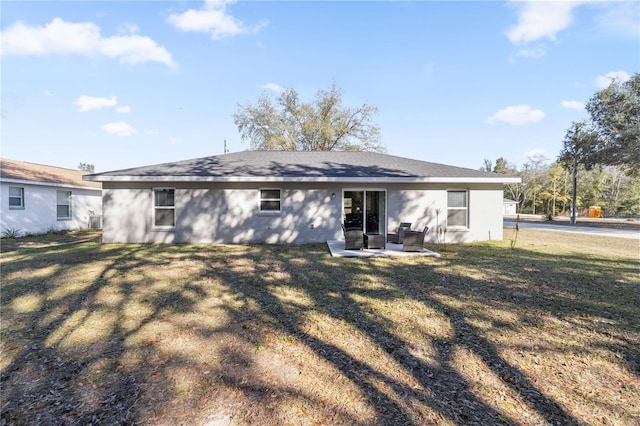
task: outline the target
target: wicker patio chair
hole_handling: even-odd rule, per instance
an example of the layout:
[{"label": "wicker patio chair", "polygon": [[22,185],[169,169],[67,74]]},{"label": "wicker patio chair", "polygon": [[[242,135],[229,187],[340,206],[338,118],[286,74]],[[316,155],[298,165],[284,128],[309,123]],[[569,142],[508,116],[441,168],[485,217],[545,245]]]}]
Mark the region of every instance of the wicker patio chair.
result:
[{"label": "wicker patio chair", "polygon": [[396,233],[391,233],[387,234],[387,242],[389,242],[397,244],[402,244],[405,231],[406,231],[410,230],[411,226],[411,222],[401,222]]},{"label": "wicker patio chair", "polygon": [[421,252],[424,248],[424,242],[426,234],[429,228],[428,226],[425,226],[423,231],[411,231],[409,230],[404,232],[403,251],[408,252]]},{"label": "wicker patio chair", "polygon": [[345,239],[345,250],[362,250],[364,245],[364,235],[363,231],[359,228],[345,228],[343,224],[342,227]]}]

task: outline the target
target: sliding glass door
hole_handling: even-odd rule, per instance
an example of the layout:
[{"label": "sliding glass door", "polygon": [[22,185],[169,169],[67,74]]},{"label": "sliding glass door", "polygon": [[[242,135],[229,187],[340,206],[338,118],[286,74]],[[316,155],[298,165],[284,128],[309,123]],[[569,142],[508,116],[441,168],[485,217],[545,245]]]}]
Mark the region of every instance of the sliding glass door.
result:
[{"label": "sliding glass door", "polygon": [[343,193],[343,222],[346,228],[352,227],[356,227],[370,234],[376,233],[386,235],[386,191],[382,190],[345,190]]}]

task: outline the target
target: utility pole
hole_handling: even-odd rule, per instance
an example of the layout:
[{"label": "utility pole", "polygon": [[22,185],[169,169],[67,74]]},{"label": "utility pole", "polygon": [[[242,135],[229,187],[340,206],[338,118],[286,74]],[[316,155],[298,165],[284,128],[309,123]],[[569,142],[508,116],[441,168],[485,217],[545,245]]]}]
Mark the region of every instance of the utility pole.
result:
[{"label": "utility pole", "polygon": [[573,181],[572,200],[572,204],[571,219],[570,221],[571,225],[576,225],[577,208],[576,203],[577,181],[577,158],[574,157],[573,164]]},{"label": "utility pole", "polygon": [[224,141],[224,154],[228,153],[229,152],[227,148],[227,142],[225,138]]}]

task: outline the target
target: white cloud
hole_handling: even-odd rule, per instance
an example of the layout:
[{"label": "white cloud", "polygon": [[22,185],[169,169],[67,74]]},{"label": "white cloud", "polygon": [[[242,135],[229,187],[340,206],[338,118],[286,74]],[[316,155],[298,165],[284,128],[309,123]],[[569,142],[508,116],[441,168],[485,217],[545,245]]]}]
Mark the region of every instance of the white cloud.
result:
[{"label": "white cloud", "polygon": [[539,149],[535,149],[537,150],[532,150],[525,153],[526,158],[530,161],[536,162],[539,161],[545,161],[549,159],[550,158],[548,154],[545,150]]},{"label": "white cloud", "polygon": [[517,106],[509,106],[496,112],[487,118],[486,122],[490,124],[501,121],[509,123],[513,125],[523,125],[532,123],[536,123],[542,120],[546,115],[543,111],[536,109],[532,109],[532,107],[528,105],[519,105]]},{"label": "white cloud", "polygon": [[562,101],[561,104],[564,107],[570,109],[578,110],[582,110],[585,108],[585,104],[583,102],[572,100],[568,100],[570,101]]},{"label": "white cloud", "polygon": [[[120,63],[135,64],[147,62],[159,62],[174,68],[175,66],[170,53],[164,48],[148,37],[133,34],[108,37],[102,37],[98,26],[91,22],[72,23],[64,21],[60,18],[54,18],[51,22],[43,26],[30,26],[21,21],[13,24],[0,33],[0,44],[2,55],[31,56],[43,56],[76,54],[90,57],[101,56],[118,59]],[[127,24],[128,32],[132,31],[134,24]]]},{"label": "white cloud", "polygon": [[131,136],[139,132],[129,124],[125,122],[117,122],[115,123],[109,123],[102,126],[101,128],[108,133],[113,134],[119,136]]},{"label": "white cloud", "polygon": [[572,15],[572,10],[583,2],[577,1],[541,1],[537,2],[511,2],[510,4],[518,9],[518,24],[507,30],[506,34],[512,44],[523,44],[547,38],[555,41],[556,34],[570,26],[573,20]]},{"label": "white cloud", "polygon": [[130,112],[131,110],[131,109],[128,105],[126,106],[116,107],[115,110],[118,113],[122,114],[126,114]]},{"label": "white cloud", "polygon": [[82,95],[73,103],[78,107],[78,111],[85,112],[91,110],[114,106],[117,104],[117,100],[116,96],[111,96],[110,98],[98,97],[93,97],[85,95]]},{"label": "white cloud", "polygon": [[140,31],[140,28],[134,23],[128,22],[124,22],[118,26],[118,33],[121,34],[135,35],[136,34]]},{"label": "white cloud", "polygon": [[181,143],[184,141],[180,138],[174,137],[170,137],[169,140],[170,144],[176,145]]},{"label": "white cloud", "polygon": [[183,31],[205,32],[210,34],[213,40],[244,34],[259,32],[267,23],[261,23],[254,26],[247,26],[240,20],[227,13],[226,8],[227,4],[235,3],[235,1],[222,1],[206,1],[203,7],[197,10],[190,9],[182,13],[173,14],[169,16],[168,21],[177,28]]},{"label": "white cloud", "polygon": [[618,81],[619,83],[623,83],[627,81],[631,78],[627,72],[620,70],[622,71],[612,71],[604,75],[598,76],[596,80],[596,83],[598,87],[603,89],[608,87],[614,80]]},{"label": "white cloud", "polygon": [[544,46],[538,46],[534,48],[520,49],[516,54],[516,56],[534,59],[538,59],[541,58],[546,55],[546,50]]},{"label": "white cloud", "polygon": [[640,9],[635,1],[621,1],[619,2],[610,2],[596,3],[596,5],[602,8],[606,8],[604,13],[596,17],[596,22],[599,28],[605,32],[634,38],[638,38],[638,28],[640,28]]},{"label": "white cloud", "polygon": [[44,96],[53,96],[53,94],[48,90],[44,90],[40,93]]},{"label": "white cloud", "polygon": [[277,84],[273,83],[268,83],[259,87],[261,87],[261,88],[273,91],[279,93],[285,92],[284,91],[285,89],[281,86]]}]

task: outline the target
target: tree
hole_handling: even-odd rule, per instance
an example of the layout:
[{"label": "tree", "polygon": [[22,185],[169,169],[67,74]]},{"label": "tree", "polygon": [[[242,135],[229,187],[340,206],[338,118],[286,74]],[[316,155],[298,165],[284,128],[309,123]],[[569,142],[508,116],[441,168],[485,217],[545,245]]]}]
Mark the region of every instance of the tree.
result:
[{"label": "tree", "polygon": [[82,171],[85,171],[90,173],[94,173],[95,169],[95,166],[92,164],[80,162],[78,166],[78,169]]},{"label": "tree", "polygon": [[576,224],[577,208],[577,175],[579,163],[590,167],[592,161],[590,158],[590,146],[593,145],[593,141],[596,137],[595,132],[589,128],[587,123],[583,122],[573,122],[571,127],[567,132],[563,144],[563,149],[560,154],[559,160],[567,170],[572,170],[572,192],[571,215],[571,224]]},{"label": "tree", "polygon": [[377,112],[377,108],[367,104],[355,108],[344,106],[342,102],[342,91],[334,82],[329,90],[319,90],[313,102],[307,103],[300,101],[297,91],[291,87],[285,88],[277,98],[275,104],[269,96],[263,93],[256,104],[239,105],[239,109],[234,115],[234,121],[243,139],[250,141],[252,149],[261,150],[318,151],[370,151],[381,152],[385,151],[379,140],[379,129],[372,119],[373,115]]},{"label": "tree", "polygon": [[565,149],[559,158],[566,163],[566,153],[579,153],[578,163],[584,165],[588,170],[597,164],[621,166],[627,169],[630,175],[640,176],[640,74],[635,74],[631,79],[623,83],[614,80],[607,88],[596,93],[588,102],[585,107],[590,116],[590,122],[581,124],[588,136],[575,140],[580,146],[567,146],[565,138]]},{"label": "tree", "polygon": [[[508,163],[507,159],[500,157],[495,162],[494,166],[491,161],[487,159],[484,160],[484,166],[479,170],[503,174],[509,176],[520,176],[520,175],[516,167]],[[510,199],[519,202],[519,207],[522,208],[522,202],[523,190],[522,184],[516,183],[518,184],[504,184],[504,198]]]},{"label": "tree", "polygon": [[483,161],[483,166],[478,170],[485,172],[492,172],[493,168],[493,164],[491,160],[485,158]]}]

